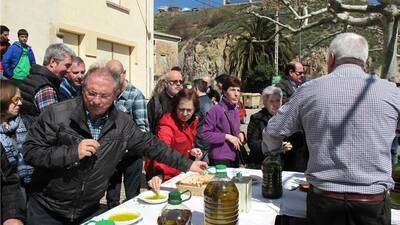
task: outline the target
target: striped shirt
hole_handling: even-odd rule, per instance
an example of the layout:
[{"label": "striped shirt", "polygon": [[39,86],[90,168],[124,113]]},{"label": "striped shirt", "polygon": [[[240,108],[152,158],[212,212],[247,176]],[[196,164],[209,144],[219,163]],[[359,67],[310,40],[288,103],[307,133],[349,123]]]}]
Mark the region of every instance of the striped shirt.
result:
[{"label": "striped shirt", "polygon": [[127,81],[128,83],[126,88],[120,95],[114,103],[116,108],[121,111],[125,112],[131,115],[136,125],[141,131],[145,132],[149,132],[149,126],[147,112],[147,107],[145,98],[141,91],[135,87]]},{"label": "striped shirt", "polygon": [[400,91],[394,84],[375,76],[366,74],[359,66],[352,64],[345,64],[337,67],[334,72],[326,76],[310,81],[299,87],[288,103],[279,109],[277,115],[270,119],[267,127],[263,133],[263,151],[279,149],[283,138],[303,129],[305,133],[310,155],[306,175],[308,182],[320,189],[330,191],[369,194],[375,194],[393,188],[394,183],[391,177],[391,158],[390,149],[398,122],[400,110]]}]

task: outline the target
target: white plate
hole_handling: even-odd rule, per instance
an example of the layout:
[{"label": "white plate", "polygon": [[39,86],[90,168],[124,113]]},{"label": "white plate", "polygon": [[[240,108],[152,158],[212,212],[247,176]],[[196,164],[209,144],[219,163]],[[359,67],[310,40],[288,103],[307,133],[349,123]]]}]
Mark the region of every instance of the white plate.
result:
[{"label": "white plate", "polygon": [[165,196],[165,198],[161,199],[153,200],[148,198],[155,195],[155,192],[151,190],[143,192],[137,197],[141,200],[147,203],[154,204],[158,204],[166,202],[168,200],[168,196],[169,192],[167,191],[161,190],[159,194]]},{"label": "white plate", "polygon": [[139,215],[139,217],[135,219],[131,220],[123,221],[114,221],[116,225],[129,225],[134,224],[141,220],[142,220],[142,216],[139,212],[132,210],[123,209],[123,210],[110,214],[107,218],[104,219],[109,219],[114,215],[126,213],[134,213]]}]

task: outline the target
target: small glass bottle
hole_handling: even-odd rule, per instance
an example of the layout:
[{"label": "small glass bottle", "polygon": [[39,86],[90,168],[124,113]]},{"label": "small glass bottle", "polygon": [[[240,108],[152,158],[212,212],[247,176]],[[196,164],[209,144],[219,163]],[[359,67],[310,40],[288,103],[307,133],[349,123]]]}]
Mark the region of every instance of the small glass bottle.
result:
[{"label": "small glass bottle", "polygon": [[[178,191],[173,191],[169,193],[168,202],[168,204],[163,208],[160,216],[158,217],[157,222],[158,225],[191,225],[191,221],[192,213],[190,209],[190,208],[181,203],[188,200],[191,198],[191,192],[188,190],[181,193]],[[189,193],[189,197],[183,200],[182,201],[181,195],[185,194],[183,193]]]},{"label": "small glass bottle", "polygon": [[271,199],[276,199],[281,197],[283,192],[282,185],[282,168],[279,154],[270,152],[265,159],[262,164],[263,179],[262,188],[262,193],[263,197]]}]

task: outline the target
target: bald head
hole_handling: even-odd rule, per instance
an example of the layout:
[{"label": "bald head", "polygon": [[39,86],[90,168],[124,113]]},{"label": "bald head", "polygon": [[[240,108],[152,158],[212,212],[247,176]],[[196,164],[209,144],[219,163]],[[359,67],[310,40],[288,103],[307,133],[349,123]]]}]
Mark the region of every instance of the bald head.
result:
[{"label": "bald head", "polygon": [[120,61],[116,60],[112,59],[114,60],[111,60],[106,63],[106,67],[112,71],[113,72],[118,73],[116,74],[120,74],[125,71],[124,70],[122,63]]},{"label": "bald head", "polygon": [[287,66],[286,70],[286,74],[290,80],[294,82],[298,85],[302,85],[300,84],[304,83],[304,69],[302,64],[298,61],[291,61]]},{"label": "bald head", "polygon": [[121,87],[122,90],[125,89],[126,85],[126,79],[125,81],[126,75],[126,73],[122,64],[120,61],[114,59],[107,62],[105,67],[107,68],[113,73],[117,75],[118,75],[119,79],[120,79]]}]

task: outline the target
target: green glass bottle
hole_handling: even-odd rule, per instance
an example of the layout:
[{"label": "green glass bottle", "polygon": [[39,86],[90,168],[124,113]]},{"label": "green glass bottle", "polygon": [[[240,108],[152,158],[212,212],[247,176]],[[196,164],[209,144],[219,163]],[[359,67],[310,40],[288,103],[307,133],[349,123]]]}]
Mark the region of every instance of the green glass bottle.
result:
[{"label": "green glass bottle", "polygon": [[[181,193],[178,191],[173,191],[169,193],[168,203],[163,209],[160,216],[158,217],[157,222],[158,225],[191,225],[192,212],[191,211],[188,207],[181,203],[188,200],[191,198],[191,192],[188,190]],[[189,197],[183,200],[182,201],[181,195],[185,194],[183,193],[189,193]]]},{"label": "green glass bottle", "polygon": [[237,225],[239,220],[238,216],[239,214],[239,193],[235,183],[228,178],[225,165],[216,165],[216,171],[215,178],[209,181],[204,192],[204,198],[205,216],[204,225]]},{"label": "green glass bottle", "polygon": [[268,153],[268,154],[265,160],[263,161],[262,166],[263,178],[262,189],[262,193],[263,197],[271,199],[276,199],[281,197],[283,192],[282,185],[282,168],[279,154],[275,153]]}]

